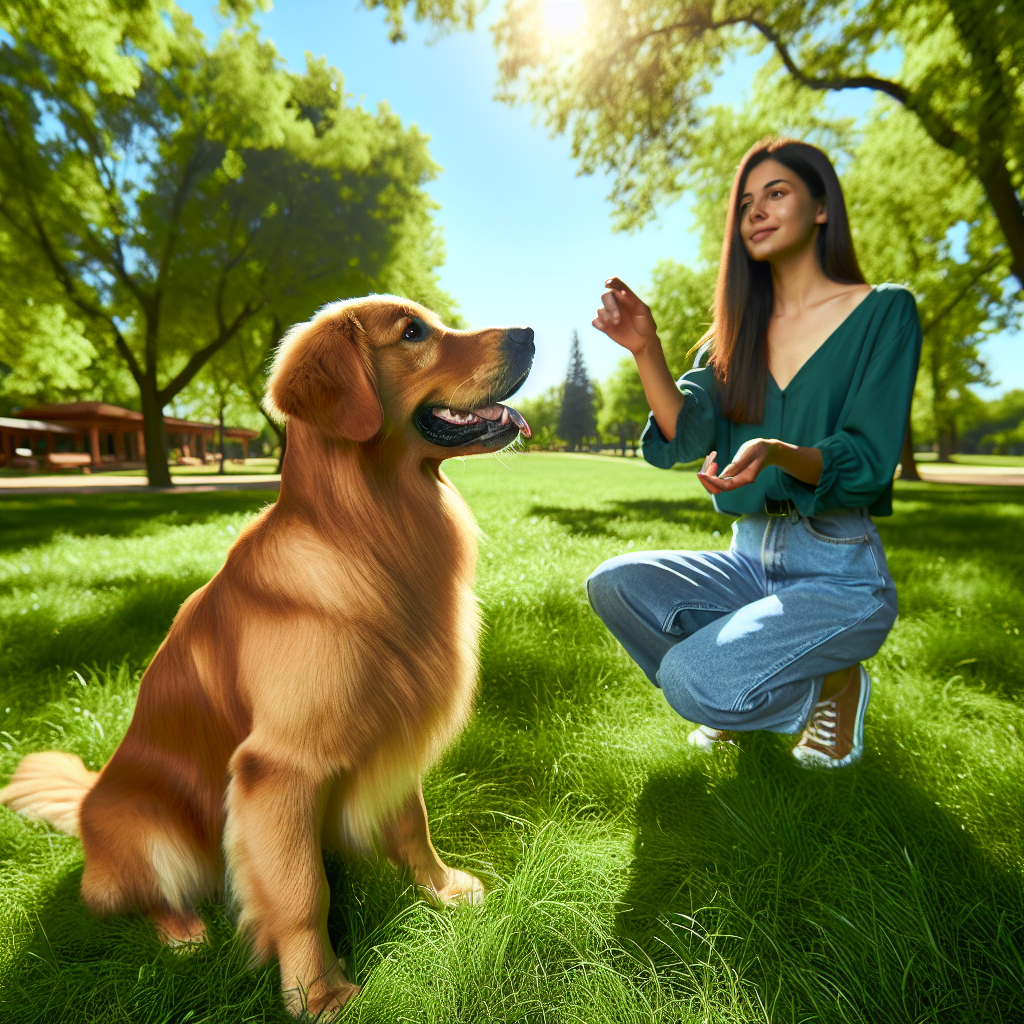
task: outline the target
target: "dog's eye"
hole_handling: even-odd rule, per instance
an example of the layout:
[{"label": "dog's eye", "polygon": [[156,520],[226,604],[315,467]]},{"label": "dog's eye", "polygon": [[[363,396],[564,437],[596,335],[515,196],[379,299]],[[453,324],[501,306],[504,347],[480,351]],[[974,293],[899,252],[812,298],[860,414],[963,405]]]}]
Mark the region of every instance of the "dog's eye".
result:
[{"label": "dog's eye", "polygon": [[410,341],[420,341],[425,339],[428,333],[427,326],[417,319],[412,319],[401,335],[403,340]]}]

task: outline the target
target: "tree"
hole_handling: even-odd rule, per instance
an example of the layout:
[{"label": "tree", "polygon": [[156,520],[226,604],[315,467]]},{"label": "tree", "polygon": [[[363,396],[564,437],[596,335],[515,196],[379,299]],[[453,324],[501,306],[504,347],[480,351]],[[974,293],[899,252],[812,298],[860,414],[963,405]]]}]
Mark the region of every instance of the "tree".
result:
[{"label": "tree", "polygon": [[[613,194],[622,223],[633,226],[650,216],[657,200],[678,196],[687,186],[690,160],[708,122],[705,98],[728,60],[742,51],[772,50],[769,71],[815,93],[868,88],[900,105],[935,144],[956,157],[979,184],[999,226],[1019,286],[1024,283],[1024,209],[1020,198],[1024,173],[1024,0],[988,3],[977,0],[877,0],[841,5],[814,0],[597,0],[587,5],[587,23],[582,31],[559,39],[546,31],[540,0],[509,0],[496,31],[505,97],[537,105],[554,132],[571,134],[574,154],[585,173],[603,169],[617,176]],[[902,57],[900,70],[890,75],[874,70],[881,59]]]},{"label": "tree", "polygon": [[979,401],[960,425],[963,450],[971,452],[987,452],[1017,455],[1024,454],[1024,389],[1013,389],[993,401],[985,402]]},{"label": "tree", "polygon": [[616,437],[624,457],[629,443],[635,457],[637,442],[645,425],[650,411],[635,362],[630,356],[620,361],[614,373],[603,385],[604,402],[598,421],[600,432]]},{"label": "tree", "polygon": [[521,441],[527,449],[542,449],[549,450],[559,444],[558,425],[563,402],[563,384],[552,386],[540,395],[533,398],[517,401],[516,406],[527,421],[531,429],[531,437]]},{"label": "tree", "polygon": [[[923,330],[922,377],[917,397],[926,399],[939,444],[939,459],[946,462],[955,448],[960,405],[969,399],[968,385],[989,381],[978,347],[987,336],[1010,325],[1019,313],[1021,305],[1003,288],[1007,273],[1007,255],[999,244],[999,229],[982,190],[961,159],[935,145],[916,120],[892,103],[877,104],[843,180],[859,257],[869,280],[906,282],[915,293]],[[912,431],[909,426],[903,461],[905,475],[914,476]]]},{"label": "tree", "polygon": [[432,274],[441,256],[423,184],[436,173],[423,136],[401,124],[384,105],[375,115],[346,103],[340,73],[308,57],[305,75],[287,72],[273,47],[242,21],[225,33],[210,52],[187,16],[173,6],[166,10],[164,36],[121,37],[137,71],[137,81],[108,89],[105,80],[69,63],[65,52],[25,30],[0,47],[0,231],[46,271],[39,283],[59,299],[97,351],[114,351],[135,382],[144,415],[148,474],[151,484],[169,484],[163,412],[218,351],[249,332],[271,309],[286,323],[305,318],[325,301],[375,290],[405,290],[419,282],[437,290]]},{"label": "tree", "polygon": [[595,398],[594,387],[587,373],[577,333],[574,329],[567,374],[563,387],[561,407],[558,424],[558,435],[565,439],[570,450],[582,450],[584,443],[596,433]]},{"label": "tree", "polygon": [[672,260],[662,260],[654,267],[650,291],[650,305],[664,349],[667,363],[674,377],[678,377],[691,368],[694,356],[691,351],[710,327],[716,279],[716,267],[706,263],[695,269]]}]

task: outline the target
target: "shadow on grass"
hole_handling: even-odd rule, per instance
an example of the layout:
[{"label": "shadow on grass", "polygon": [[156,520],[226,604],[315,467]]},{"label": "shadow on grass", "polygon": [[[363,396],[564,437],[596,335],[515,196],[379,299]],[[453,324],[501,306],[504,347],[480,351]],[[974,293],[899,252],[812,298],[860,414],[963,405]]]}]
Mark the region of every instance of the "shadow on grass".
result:
[{"label": "shadow on grass", "polygon": [[680,774],[662,770],[649,778],[637,805],[638,825],[630,880],[615,929],[627,946],[635,943],[667,973],[678,975],[680,965],[707,965],[715,972],[729,971],[739,984],[755,985],[771,1020],[860,1021],[1018,1021],[1024,1018],[1021,943],[1024,938],[1024,892],[1019,881],[991,862],[955,819],[876,761],[842,773],[824,775],[801,770],[776,736],[744,736],[733,776],[715,766]]},{"label": "shadow on grass", "polygon": [[222,491],[184,494],[116,494],[3,497],[0,507],[0,552],[16,551],[24,547],[49,543],[58,532],[78,536],[126,536],[152,532],[158,526],[204,523],[220,515],[253,512],[275,499],[270,491]]},{"label": "shadow on grass", "polygon": [[98,918],[89,912],[78,895],[82,871],[80,867],[61,879],[36,917],[32,936],[17,950],[4,973],[0,997],[0,1018],[7,1024],[78,1024],[82,1022],[169,1021],[209,1022],[229,1020],[292,1021],[283,1008],[276,965],[252,967],[250,947],[237,936],[233,923],[220,904],[206,902],[199,908],[208,925],[209,943],[194,950],[175,950],[161,945],[151,924],[139,914]]},{"label": "shadow on grass", "polygon": [[610,528],[613,523],[647,523],[656,522],[708,531],[721,528],[726,518],[715,512],[709,500],[681,498],[673,501],[654,499],[608,502],[601,509],[587,508],[571,508],[537,505],[530,508],[528,514],[545,517],[567,528],[571,534],[593,536],[615,536],[615,532]]},{"label": "shadow on grass", "polygon": [[[875,519],[884,544],[888,547],[922,552],[948,554],[966,550],[972,555],[1020,567],[1024,553],[1024,533],[1019,512],[1024,505],[1024,488],[1014,487],[967,486],[903,483],[897,482],[894,488],[894,516]],[[1017,506],[1017,514],[994,515],[992,505]]]},{"label": "shadow on grass", "polygon": [[40,685],[40,680],[61,669],[115,664],[125,661],[134,668],[146,665],[166,635],[174,618],[185,599],[208,581],[204,573],[184,578],[150,579],[118,592],[115,607],[106,606],[97,614],[80,616],[59,626],[38,611],[30,619],[13,616],[7,625],[0,657],[0,671],[5,679],[4,694],[9,702],[30,713],[56,696],[50,687]]}]

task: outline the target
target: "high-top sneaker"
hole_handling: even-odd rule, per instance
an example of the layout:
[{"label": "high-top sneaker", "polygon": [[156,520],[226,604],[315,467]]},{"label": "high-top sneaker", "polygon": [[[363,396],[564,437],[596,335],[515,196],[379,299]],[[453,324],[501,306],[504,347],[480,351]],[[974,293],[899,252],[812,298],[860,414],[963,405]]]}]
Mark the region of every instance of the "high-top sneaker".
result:
[{"label": "high-top sneaker", "polygon": [[843,689],[831,697],[818,701],[799,742],[793,750],[793,755],[806,767],[842,768],[853,764],[860,760],[863,750],[864,718],[870,695],[870,678],[863,666],[859,666],[859,672],[851,672],[849,681]]}]

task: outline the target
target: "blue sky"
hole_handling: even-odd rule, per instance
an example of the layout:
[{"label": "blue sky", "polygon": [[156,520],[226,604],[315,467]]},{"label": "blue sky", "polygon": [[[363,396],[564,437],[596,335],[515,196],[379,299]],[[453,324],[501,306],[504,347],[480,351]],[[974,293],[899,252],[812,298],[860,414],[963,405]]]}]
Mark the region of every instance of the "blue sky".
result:
[{"label": "blue sky", "polygon": [[[692,263],[698,247],[685,200],[662,211],[657,221],[631,236],[611,231],[608,178],[577,176],[565,138],[550,139],[527,108],[511,108],[493,99],[497,74],[490,33],[483,26],[473,33],[457,33],[430,44],[431,30],[410,23],[407,42],[391,45],[381,11],[368,12],[350,0],[275,0],[273,10],[258,17],[265,33],[292,67],[303,68],[305,51],[324,56],[344,74],[346,90],[371,109],[384,99],[401,118],[429,135],[431,155],[444,170],[428,190],[441,207],[436,216],[443,230],[447,255],[440,279],[472,326],[519,324],[535,328],[538,350],[534,370],[522,393],[535,395],[563,379],[572,329],[578,329],[589,369],[599,379],[607,376],[624,353],[590,326],[606,276],[618,274],[642,292],[656,263],[665,257]],[[1002,385],[984,397],[1008,387],[1024,387],[1024,363],[1019,336],[987,342],[987,357]],[[211,0],[178,0],[209,38],[219,32]],[[738,63],[716,91],[722,99],[739,98],[755,64],[750,60]],[[843,109],[863,109],[871,98],[866,94],[849,95]],[[498,12],[493,0],[485,24]]]}]

